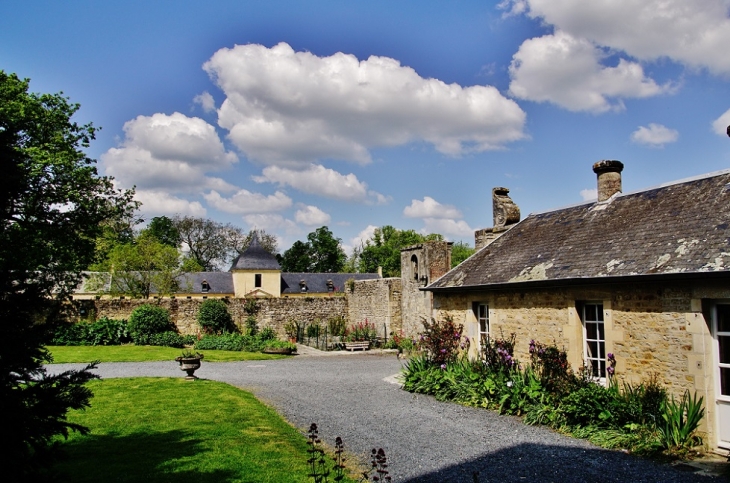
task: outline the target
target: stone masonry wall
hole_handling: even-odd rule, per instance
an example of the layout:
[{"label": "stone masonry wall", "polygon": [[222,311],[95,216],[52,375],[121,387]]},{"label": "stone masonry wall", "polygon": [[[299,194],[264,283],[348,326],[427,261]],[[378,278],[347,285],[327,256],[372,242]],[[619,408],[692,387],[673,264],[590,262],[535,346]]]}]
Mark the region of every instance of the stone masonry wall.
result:
[{"label": "stone masonry wall", "polygon": [[[272,327],[281,337],[285,337],[284,324],[295,320],[309,324],[318,319],[325,322],[332,317],[347,317],[347,299],[342,296],[328,297],[256,298],[258,307],[257,320],[259,328]],[[145,303],[156,304],[168,310],[174,323],[182,334],[197,334],[199,330],[196,318],[202,299],[156,299],[142,300],[138,299],[92,300],[77,301],[77,305],[84,308],[85,318],[98,318],[103,316],[116,319],[128,319],[133,309]],[[230,299],[222,299],[227,303],[234,322],[240,327],[245,326],[246,314],[243,308],[247,299]]]},{"label": "stone masonry wall", "polygon": [[[398,332],[402,330],[401,302],[402,282],[400,278],[386,278],[382,279],[354,281],[354,291],[347,293],[348,309],[348,325],[367,320],[376,326],[379,336],[388,335],[392,332]],[[386,334],[382,334],[384,324],[386,328]]]},{"label": "stone masonry wall", "polygon": [[730,298],[730,287],[668,283],[663,285],[641,284],[629,284],[597,287],[563,288],[552,290],[528,290],[508,292],[475,292],[434,296],[434,317],[452,316],[456,322],[465,324],[465,334],[475,341],[479,330],[471,307],[474,302],[489,304],[490,332],[493,337],[508,337],[512,332],[516,334],[515,356],[522,361],[529,360],[528,346],[531,339],[547,344],[554,344],[567,351],[570,363],[575,371],[583,364],[583,333],[580,310],[580,301],[603,302],[606,351],[614,354],[617,360],[616,373],[620,380],[635,383],[654,377],[675,397],[680,397],[686,389],[704,397],[708,411],[702,428],[712,441],[715,424],[714,403],[714,367],[709,317],[703,311],[703,300]]}]

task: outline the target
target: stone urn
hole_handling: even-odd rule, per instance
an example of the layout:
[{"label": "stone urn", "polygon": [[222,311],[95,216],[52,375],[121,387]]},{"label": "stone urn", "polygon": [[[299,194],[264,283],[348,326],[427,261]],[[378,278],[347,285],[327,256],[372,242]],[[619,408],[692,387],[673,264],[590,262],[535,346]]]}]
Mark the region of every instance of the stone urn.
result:
[{"label": "stone urn", "polygon": [[181,370],[186,372],[187,376],[184,378],[187,380],[194,380],[199,379],[194,374],[195,371],[200,368],[201,362],[203,358],[203,354],[197,353],[193,355],[186,355],[180,356],[175,359],[179,364]]}]

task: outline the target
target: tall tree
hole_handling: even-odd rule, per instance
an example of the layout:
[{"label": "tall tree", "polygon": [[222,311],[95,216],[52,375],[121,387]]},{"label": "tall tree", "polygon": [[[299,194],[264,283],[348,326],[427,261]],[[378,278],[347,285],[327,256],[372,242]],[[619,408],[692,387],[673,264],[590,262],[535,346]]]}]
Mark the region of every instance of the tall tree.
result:
[{"label": "tall tree", "polygon": [[397,277],[401,275],[400,254],[401,250],[405,247],[426,241],[440,241],[444,238],[439,234],[422,235],[412,230],[400,230],[389,225],[375,229],[373,236],[367,240],[361,250],[358,268],[361,273],[375,273],[378,267],[382,267],[384,277]]},{"label": "tall tree", "polygon": [[141,232],[156,239],[163,244],[171,247],[178,248],[180,244],[180,234],[175,225],[172,219],[165,216],[153,217],[148,226]]},{"label": "tall tree", "polygon": [[110,290],[112,294],[124,294],[134,297],[149,298],[153,290],[160,295],[168,295],[178,290],[177,277],[181,272],[178,249],[162,243],[150,234],[143,232],[133,243],[118,245],[111,252],[109,256],[109,263],[112,268]]},{"label": "tall tree", "polygon": [[281,268],[283,272],[291,272],[295,273],[302,272],[309,272],[311,268],[312,264],[310,256],[310,248],[309,244],[298,240],[287,250],[284,253],[280,261]]},{"label": "tall tree", "polygon": [[81,272],[94,260],[96,240],[105,225],[132,215],[137,205],[132,201],[133,191],[116,191],[110,178],[99,177],[94,162],[82,152],[94,138],[95,129],[91,124],[79,125],[70,119],[79,107],[61,95],[28,93],[28,81],[0,70],[0,160],[4,169],[0,181],[0,322],[3,328],[0,346],[0,413],[7,416],[3,422],[3,449],[0,453],[0,463],[5,481],[34,480],[31,474],[48,461],[50,442],[59,435],[67,435],[69,430],[86,430],[65,420],[68,409],[88,407],[91,395],[84,383],[95,376],[86,369],[49,375],[43,366],[52,359],[44,346],[49,325],[60,318],[64,305],[57,302],[67,299],[81,279]]},{"label": "tall tree", "polygon": [[227,270],[237,255],[248,247],[254,232],[258,234],[261,245],[273,254],[276,254],[277,248],[276,238],[262,230],[252,230],[246,233],[240,228],[229,223],[225,224],[208,219],[188,216],[177,216],[173,219],[173,223],[180,235],[180,240],[189,251],[189,257],[195,261],[206,271],[214,271]]},{"label": "tall tree", "polygon": [[345,266],[347,259],[339,238],[335,238],[333,234],[325,225],[308,234],[306,242],[296,241],[289,250],[285,251],[281,261],[282,271],[289,272],[334,273],[341,272]]},{"label": "tall tree", "polygon": [[308,243],[310,247],[311,272],[322,273],[337,273],[342,271],[346,261],[346,255],[341,245],[341,239],[334,237],[333,233],[325,226],[323,226],[308,234]]},{"label": "tall tree", "polygon": [[455,267],[475,253],[475,249],[466,243],[459,241],[461,242],[456,242],[452,245],[451,268]]}]

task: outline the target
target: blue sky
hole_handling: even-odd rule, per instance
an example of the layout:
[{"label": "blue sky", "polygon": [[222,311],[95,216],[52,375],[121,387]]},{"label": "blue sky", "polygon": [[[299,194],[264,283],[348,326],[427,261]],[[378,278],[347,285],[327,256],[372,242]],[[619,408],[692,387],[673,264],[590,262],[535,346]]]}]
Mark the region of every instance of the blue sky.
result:
[{"label": "blue sky", "polygon": [[505,185],[524,215],[577,203],[596,195],[593,162],[616,158],[625,164],[623,183],[626,192],[730,167],[730,139],[723,133],[730,120],[730,0],[706,0],[699,9],[695,0],[610,0],[400,1],[173,1],[30,1],[5,3],[0,21],[0,69],[30,78],[33,92],[63,92],[82,107],[76,119],[103,127],[89,151],[104,174],[114,175],[120,188],[136,185],[144,216],[191,214],[276,233],[282,250],[324,224],[350,248],[380,225],[442,233],[448,240],[473,242],[473,230],[492,226],[491,188]]}]

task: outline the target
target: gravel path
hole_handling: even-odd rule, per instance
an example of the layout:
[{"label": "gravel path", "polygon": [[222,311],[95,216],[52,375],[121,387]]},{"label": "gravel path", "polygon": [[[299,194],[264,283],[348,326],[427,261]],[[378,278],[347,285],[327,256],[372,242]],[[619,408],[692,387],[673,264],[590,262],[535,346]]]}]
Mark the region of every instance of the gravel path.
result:
[{"label": "gravel path", "polygon": [[[226,382],[253,392],[260,399],[274,407],[290,422],[305,431],[313,421],[319,425],[321,438],[332,446],[336,436],[342,436],[347,452],[367,458],[372,447],[382,447],[387,455],[394,482],[473,482],[473,472],[479,471],[479,482],[663,482],[706,482],[725,481],[657,464],[615,451],[602,450],[584,441],[568,438],[544,428],[525,426],[517,418],[498,415],[494,412],[439,402],[431,397],[411,394],[400,389],[393,379],[402,366],[393,354],[382,355],[357,353],[337,356],[317,357],[302,355],[282,360],[221,363],[204,363],[196,373],[199,377]],[[163,376],[181,377],[182,373],[174,362],[152,362],[148,363],[103,363],[97,371],[102,377]],[[49,369],[54,372],[81,365],[53,365]]]}]

